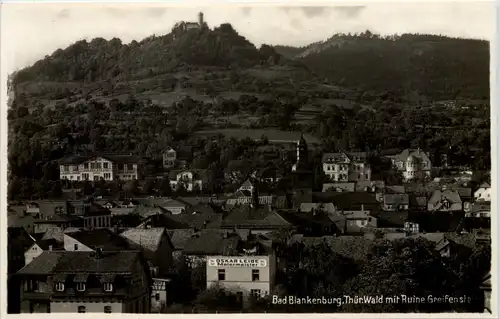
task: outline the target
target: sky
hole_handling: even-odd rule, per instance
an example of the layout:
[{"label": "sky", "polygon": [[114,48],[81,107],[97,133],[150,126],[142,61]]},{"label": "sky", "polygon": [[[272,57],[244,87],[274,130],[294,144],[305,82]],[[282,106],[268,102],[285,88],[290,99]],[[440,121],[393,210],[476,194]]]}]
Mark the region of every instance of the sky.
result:
[{"label": "sky", "polygon": [[292,6],[254,4],[250,6],[219,4],[209,7],[198,7],[192,4],[177,6],[162,4],[113,4],[71,3],[3,4],[1,14],[1,33],[2,63],[8,73],[32,64],[38,60],[60,48],[64,48],[79,40],[100,37],[107,39],[118,37],[125,43],[135,40],[140,40],[153,34],[162,35],[170,32],[173,25],[179,21],[196,21],[198,12],[202,11],[209,26],[213,27],[228,22],[241,34],[257,46],[263,44],[303,46],[313,42],[324,40],[338,32],[362,32],[366,30],[379,34],[424,33],[491,40],[494,35],[494,11],[492,2],[464,2],[374,3],[347,6],[343,4],[324,6],[297,6],[296,0]]}]

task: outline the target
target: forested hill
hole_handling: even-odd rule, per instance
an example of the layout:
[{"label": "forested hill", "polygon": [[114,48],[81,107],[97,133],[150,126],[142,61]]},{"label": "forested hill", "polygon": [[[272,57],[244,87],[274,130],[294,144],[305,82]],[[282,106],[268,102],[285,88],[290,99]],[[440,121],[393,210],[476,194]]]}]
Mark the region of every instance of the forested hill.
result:
[{"label": "forested hill", "polygon": [[398,95],[418,94],[437,99],[453,99],[457,97],[476,99],[489,99],[489,45],[487,41],[453,38],[430,35],[406,34],[399,36],[381,37],[368,31],[357,35],[338,34],[323,42],[314,43],[302,48],[279,46],[274,47],[276,51],[284,56],[301,61],[317,74],[343,86],[359,88],[363,90],[388,91]]},{"label": "forested hill", "polygon": [[111,79],[124,80],[152,77],[156,75],[182,71],[191,66],[246,67],[269,62],[276,64],[280,62],[280,56],[269,46],[264,45],[259,50],[251,43],[237,33],[230,24],[223,24],[212,30],[206,28],[189,30],[179,33],[176,37],[171,33],[161,36],[151,36],[139,42],[134,41],[126,45],[116,38],[109,41],[101,38],[96,38],[89,42],[82,40],[75,43],[65,49],[60,49],[31,66],[20,71],[14,76],[14,84],[31,81],[49,81],[62,82],[66,81],[83,82],[92,82]]}]

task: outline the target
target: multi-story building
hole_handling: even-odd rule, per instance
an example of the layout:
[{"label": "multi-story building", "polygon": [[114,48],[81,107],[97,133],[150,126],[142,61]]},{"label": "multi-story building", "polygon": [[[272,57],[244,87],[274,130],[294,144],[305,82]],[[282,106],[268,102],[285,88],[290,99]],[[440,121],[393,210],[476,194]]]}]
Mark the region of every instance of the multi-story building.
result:
[{"label": "multi-story building", "polygon": [[26,266],[16,273],[21,283],[21,313],[149,313],[151,304],[151,276],[147,265],[140,252],[134,251],[105,252],[98,250],[89,252],[45,251]]},{"label": "multi-story building", "polygon": [[177,158],[177,152],[171,147],[169,147],[164,150],[162,155],[163,159],[163,167],[166,168],[171,168],[175,166]]},{"label": "multi-story building", "polygon": [[94,181],[103,179],[107,181],[118,180],[132,180],[140,178],[140,167],[141,161],[139,157],[131,155],[86,155],[84,156],[73,156],[63,159],[60,163],[60,179],[63,179],[73,181]]},{"label": "multi-story building", "polygon": [[323,166],[323,170],[326,175],[331,181],[340,182],[348,182],[367,181],[371,180],[371,168],[367,158],[367,152],[342,152],[340,153],[325,153],[322,160]]},{"label": "multi-story building", "polygon": [[419,149],[415,150],[407,149],[397,155],[389,157],[390,158],[394,167],[401,172],[405,180],[411,180],[417,178],[423,178],[431,176],[432,163],[431,163],[429,154]]},{"label": "multi-story building", "polygon": [[207,256],[206,270],[207,284],[207,289],[215,285],[235,292],[242,297],[242,301],[246,299],[250,296],[262,297],[269,294],[274,285],[276,269],[276,258],[270,242],[261,241],[257,235],[249,235],[246,240],[240,240],[235,250],[229,251],[227,255],[219,255]]},{"label": "multi-story building", "polygon": [[203,181],[198,171],[190,171],[186,170],[186,171],[175,172],[171,172],[170,177],[170,185],[173,190],[178,190],[181,186],[188,192],[196,190],[201,191],[203,187]]}]

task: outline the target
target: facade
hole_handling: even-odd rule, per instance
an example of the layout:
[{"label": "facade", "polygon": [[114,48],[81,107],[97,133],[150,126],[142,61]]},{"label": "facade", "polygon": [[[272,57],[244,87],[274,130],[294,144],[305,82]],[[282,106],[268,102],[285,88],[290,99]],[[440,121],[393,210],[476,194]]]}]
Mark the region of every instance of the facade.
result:
[{"label": "facade", "polygon": [[81,181],[95,181],[103,179],[107,181],[118,180],[132,180],[140,178],[140,158],[130,155],[93,155],[89,156],[73,156],[62,160],[60,164],[60,180]]},{"label": "facade", "polygon": [[162,155],[163,159],[163,167],[167,169],[175,166],[177,158],[177,153],[172,147],[168,147],[168,148],[164,150]]},{"label": "facade", "polygon": [[239,190],[243,190],[248,191],[252,194],[255,188],[251,181],[248,178],[238,189]]},{"label": "facade", "polygon": [[458,192],[449,190],[441,191],[435,190],[432,195],[428,202],[427,207],[428,211],[448,211],[446,212],[455,211],[459,211],[463,210],[463,205],[462,201]]},{"label": "facade", "polygon": [[404,211],[409,209],[409,195],[407,194],[384,194],[383,197],[383,210],[388,211]]},{"label": "facade", "polygon": [[431,163],[429,154],[419,149],[415,150],[407,149],[397,155],[392,157],[391,158],[392,164],[397,170],[401,172],[405,180],[410,180],[418,178],[426,178],[431,176],[432,163]]},{"label": "facade", "polygon": [[160,313],[167,305],[167,285],[171,281],[167,279],[153,278],[153,282],[151,298],[151,313]]},{"label": "facade", "polygon": [[21,313],[150,313],[151,279],[147,266],[139,252],[126,251],[114,252],[87,252],[45,251],[28,265],[16,273],[21,283]]},{"label": "facade", "polygon": [[170,179],[171,188],[176,191],[182,185],[186,191],[190,192],[197,189],[202,191],[203,185],[203,180],[199,178],[197,172],[191,171],[182,171],[175,174],[175,179]]},{"label": "facade", "polygon": [[207,288],[215,286],[219,286],[235,292],[242,297],[242,300],[248,299],[250,296],[263,297],[270,294],[271,290],[274,286],[276,270],[276,260],[275,255],[271,248],[262,244],[257,241],[249,240],[240,242],[237,254],[231,256],[223,255],[207,256],[206,268]]},{"label": "facade", "polygon": [[371,168],[368,162],[366,152],[362,152],[350,153],[342,152],[340,153],[325,153],[322,160],[323,166],[323,171],[330,180],[336,182],[350,182],[367,181],[371,180]]},{"label": "facade", "polygon": [[491,201],[491,187],[489,184],[485,183],[480,185],[479,189],[477,189],[474,193],[474,197],[475,201]]}]

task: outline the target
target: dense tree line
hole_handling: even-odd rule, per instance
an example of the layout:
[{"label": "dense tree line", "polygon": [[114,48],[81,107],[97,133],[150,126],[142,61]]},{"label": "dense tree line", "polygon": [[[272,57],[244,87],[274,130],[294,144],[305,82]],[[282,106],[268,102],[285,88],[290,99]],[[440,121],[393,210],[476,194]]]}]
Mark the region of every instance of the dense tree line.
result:
[{"label": "dense tree line", "polygon": [[[234,292],[227,290],[222,286],[198,290],[196,269],[187,272],[186,280],[192,281],[191,287],[198,293],[189,295],[188,299],[176,299],[175,304],[165,311],[172,312],[224,313],[239,312],[343,312],[347,313],[368,312],[483,312],[484,296],[480,288],[483,276],[490,270],[491,250],[489,246],[477,246],[473,249],[466,249],[451,257],[442,257],[434,250],[435,244],[423,238],[389,241],[378,239],[373,242],[363,259],[354,260],[334,252],[326,242],[311,246],[307,246],[301,243],[286,245],[278,252],[281,267],[277,276],[278,285],[274,287],[269,296],[261,298],[251,298],[245,306]],[[277,304],[272,302],[273,295],[283,299],[289,296],[319,298],[346,301],[345,296],[354,297],[381,296],[385,297],[403,296],[424,298],[425,302],[406,303],[402,302],[362,303],[332,303],[324,305]],[[461,302],[429,302],[429,296],[440,297],[467,297]],[[353,252],[357,247],[350,247]]]}]

